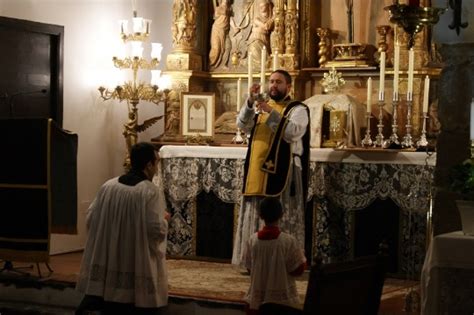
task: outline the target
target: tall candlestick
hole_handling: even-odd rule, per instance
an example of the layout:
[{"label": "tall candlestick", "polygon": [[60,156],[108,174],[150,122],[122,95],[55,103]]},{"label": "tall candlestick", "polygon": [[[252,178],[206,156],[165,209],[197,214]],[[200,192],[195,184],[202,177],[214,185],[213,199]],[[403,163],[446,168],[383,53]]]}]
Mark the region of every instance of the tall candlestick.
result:
[{"label": "tall candlestick", "polygon": [[278,55],[278,51],[279,50],[275,49],[273,57],[272,70],[273,71],[277,70],[278,66],[278,61],[279,57]]},{"label": "tall candlestick", "polygon": [[408,94],[408,98],[411,98],[408,100],[412,100],[413,94],[413,87],[414,67],[414,52],[413,48],[410,48],[409,53],[408,75],[408,90],[407,88]]},{"label": "tall candlestick", "polygon": [[372,98],[372,79],[370,76],[367,81],[367,113],[369,113],[371,112]]},{"label": "tall candlestick", "polygon": [[252,53],[250,52],[248,52],[247,60],[248,64],[248,89],[249,93],[250,93],[252,85],[253,85],[252,61]]},{"label": "tall candlestick", "polygon": [[430,79],[428,75],[425,78],[424,85],[424,89],[423,108],[423,113],[427,113],[428,112],[429,100]]},{"label": "tall candlestick", "polygon": [[236,108],[237,112],[239,111],[241,103],[241,79],[239,76],[239,79],[237,81],[237,101]]},{"label": "tall candlestick", "polygon": [[394,55],[394,70],[393,89],[393,100],[398,101],[399,83],[399,68],[400,50],[400,46],[398,42],[395,44]]},{"label": "tall candlestick", "polygon": [[265,79],[266,61],[266,49],[264,45],[261,54],[261,64],[260,83],[260,93],[263,93],[265,89],[264,90],[265,83]]},{"label": "tall candlestick", "polygon": [[384,101],[384,95],[385,75],[385,68],[386,58],[386,54],[383,50],[380,54],[380,63],[379,68],[380,66],[379,85],[379,101]]}]

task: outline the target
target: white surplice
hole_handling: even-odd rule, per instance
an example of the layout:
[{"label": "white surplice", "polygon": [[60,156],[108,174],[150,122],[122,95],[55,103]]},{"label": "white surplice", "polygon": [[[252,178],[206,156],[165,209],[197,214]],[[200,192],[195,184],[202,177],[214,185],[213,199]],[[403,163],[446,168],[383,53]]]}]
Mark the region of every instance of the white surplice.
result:
[{"label": "white surplice", "polygon": [[133,186],[128,186],[118,182],[118,177],[108,181],[103,185],[89,209],[86,220],[88,231],[88,238],[81,265],[81,269],[76,289],[86,294],[103,297],[105,301],[124,303],[132,303],[137,307],[160,307],[167,304],[168,294],[167,272],[165,263],[166,245],[166,237],[168,229],[168,224],[164,217],[166,207],[163,191],[150,181],[144,180]]},{"label": "white surplice", "polygon": [[296,238],[282,231],[276,239],[268,240],[262,240],[258,239],[258,233],[253,234],[248,241],[248,245],[244,251],[243,258],[246,268],[250,270],[251,284],[246,297],[250,309],[258,309],[261,304],[268,303],[278,303],[293,306],[297,306],[301,304],[297,291],[295,277],[289,274],[306,262],[303,251],[297,242]]}]

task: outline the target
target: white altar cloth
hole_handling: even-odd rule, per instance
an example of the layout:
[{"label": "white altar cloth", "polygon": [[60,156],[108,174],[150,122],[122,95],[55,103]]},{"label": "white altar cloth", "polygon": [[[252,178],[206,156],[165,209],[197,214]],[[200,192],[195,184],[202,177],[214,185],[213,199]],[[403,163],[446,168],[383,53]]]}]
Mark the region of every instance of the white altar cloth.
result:
[{"label": "white altar cloth", "polygon": [[[390,151],[376,151],[368,149],[352,150],[341,150],[329,148],[312,148],[310,154],[310,161],[319,162],[346,163],[394,164],[425,165],[427,160],[429,166],[434,166],[436,163],[436,153],[429,156],[424,152]],[[180,146],[172,145],[162,146],[159,152],[161,158],[181,158],[185,157],[196,158],[215,158],[238,159],[245,159],[247,147],[202,146],[194,145],[186,145]]]},{"label": "white altar cloth", "polygon": [[[313,148],[310,153],[308,193],[308,201],[312,200],[314,204],[313,214],[314,220],[312,245],[314,253],[318,252],[324,261],[347,258],[349,254],[347,245],[353,241],[351,237],[353,228],[348,220],[343,220],[336,230],[345,232],[334,234],[330,217],[333,210],[339,215],[350,216],[349,212],[368,207],[377,198],[384,200],[390,198],[399,206],[401,212],[400,233],[400,251],[399,260],[400,272],[410,274],[420,272],[426,250],[425,235],[426,212],[429,208],[429,195],[432,184],[436,154],[427,155],[423,152],[417,152],[365,149],[340,150],[329,148]],[[241,200],[243,170],[247,146],[211,146],[185,145],[175,146],[167,145],[160,148],[160,179],[156,182],[163,187],[172,215],[168,237],[168,254],[179,256],[196,255],[197,223],[196,215],[197,209],[195,200],[201,192],[212,192],[221,202],[239,204]],[[409,219],[416,230],[407,228]]]},{"label": "white altar cloth", "polygon": [[420,284],[421,290],[421,314],[431,315],[442,314],[471,314],[474,310],[474,236],[464,235],[461,231],[451,232],[452,233],[441,234],[434,237],[426,254],[425,260],[422,271]]}]

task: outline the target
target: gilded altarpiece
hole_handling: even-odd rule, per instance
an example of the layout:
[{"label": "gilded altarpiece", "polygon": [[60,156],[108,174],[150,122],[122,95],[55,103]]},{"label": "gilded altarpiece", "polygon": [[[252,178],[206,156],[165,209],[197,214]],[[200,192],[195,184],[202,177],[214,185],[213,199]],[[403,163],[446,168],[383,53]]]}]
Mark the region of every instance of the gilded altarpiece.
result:
[{"label": "gilded altarpiece", "polygon": [[[216,139],[222,138],[224,143],[232,137],[219,137],[219,134],[230,135],[235,134],[235,118],[238,109],[237,98],[237,80],[241,77],[241,101],[245,99],[248,88],[248,63],[251,62],[254,82],[258,82],[260,75],[262,50],[266,53],[265,73],[268,78],[275,62],[277,67],[285,69],[290,72],[295,81],[294,96],[303,99],[303,90],[304,81],[300,69],[314,64],[316,57],[316,41],[312,33],[316,26],[316,2],[308,0],[212,0],[206,1],[188,0],[173,0],[173,17],[171,29],[173,40],[173,51],[167,56],[166,73],[172,77],[173,87],[176,91],[207,92],[214,92],[216,96]],[[176,117],[180,117],[175,102],[171,102],[166,110],[165,131],[159,140],[182,142]]]}]

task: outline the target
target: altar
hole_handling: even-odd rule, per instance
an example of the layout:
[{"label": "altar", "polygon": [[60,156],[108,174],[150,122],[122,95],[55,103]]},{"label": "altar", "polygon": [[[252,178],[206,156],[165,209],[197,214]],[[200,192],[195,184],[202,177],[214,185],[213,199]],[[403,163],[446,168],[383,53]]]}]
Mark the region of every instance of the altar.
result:
[{"label": "altar", "polygon": [[474,301],[473,297],[474,283],[472,279],[474,278],[474,253],[472,249],[474,246],[474,236],[464,235],[462,231],[456,231],[454,232],[440,234],[434,237],[427,251],[426,258],[423,267],[420,284],[421,292],[421,314],[471,314],[474,309]]},{"label": "altar", "polygon": [[[310,222],[305,222],[312,234],[309,237],[311,252],[310,260],[317,254],[326,261],[330,261],[348,258],[354,255],[354,214],[378,200],[391,200],[398,206],[400,218],[396,229],[399,233],[395,250],[399,264],[398,273],[411,276],[419,274],[423,262],[426,246],[426,217],[430,204],[430,188],[433,182],[433,173],[436,162],[436,153],[362,149],[354,150],[320,149],[311,149],[308,201]],[[154,182],[163,186],[169,209],[172,214],[168,238],[168,254],[172,256],[196,256],[196,243],[198,238],[196,216],[198,208],[207,206],[197,204],[196,199],[201,192],[212,193],[227,206],[225,211],[232,211],[233,221],[225,230],[233,234],[240,204],[244,161],[247,147],[241,146],[226,147],[202,146],[177,146],[167,145],[160,148],[160,171]],[[376,211],[385,211],[381,208]]]}]

